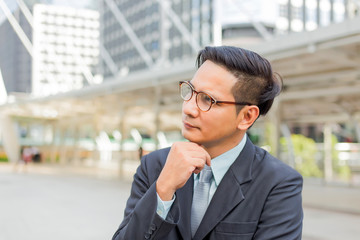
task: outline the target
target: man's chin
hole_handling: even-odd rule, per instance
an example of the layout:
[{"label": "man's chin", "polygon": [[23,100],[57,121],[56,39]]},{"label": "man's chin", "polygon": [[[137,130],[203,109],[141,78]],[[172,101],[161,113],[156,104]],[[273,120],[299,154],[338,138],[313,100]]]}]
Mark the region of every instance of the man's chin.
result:
[{"label": "man's chin", "polygon": [[184,138],[191,142],[198,143],[196,144],[202,145],[202,141],[201,141],[192,134],[182,131],[182,134]]}]

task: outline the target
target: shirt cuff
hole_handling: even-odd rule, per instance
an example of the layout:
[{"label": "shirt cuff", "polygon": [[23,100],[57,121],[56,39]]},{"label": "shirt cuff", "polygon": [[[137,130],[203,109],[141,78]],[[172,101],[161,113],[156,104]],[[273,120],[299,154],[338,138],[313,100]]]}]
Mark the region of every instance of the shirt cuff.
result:
[{"label": "shirt cuff", "polygon": [[165,220],[172,205],[175,200],[176,196],[174,195],[172,200],[168,201],[162,201],[157,192],[157,214],[162,218]]}]

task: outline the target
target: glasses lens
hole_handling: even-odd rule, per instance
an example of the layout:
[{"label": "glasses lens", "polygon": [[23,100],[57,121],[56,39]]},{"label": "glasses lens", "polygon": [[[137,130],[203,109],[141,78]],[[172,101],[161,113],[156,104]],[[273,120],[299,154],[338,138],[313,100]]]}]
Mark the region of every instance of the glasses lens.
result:
[{"label": "glasses lens", "polygon": [[192,95],[192,88],[186,83],[182,83],[180,86],[180,93],[183,100],[187,101],[191,99]]},{"label": "glasses lens", "polygon": [[209,95],[205,94],[206,93],[199,92],[197,96],[197,103],[199,108],[203,111],[207,111],[211,108],[213,100],[212,99]]}]

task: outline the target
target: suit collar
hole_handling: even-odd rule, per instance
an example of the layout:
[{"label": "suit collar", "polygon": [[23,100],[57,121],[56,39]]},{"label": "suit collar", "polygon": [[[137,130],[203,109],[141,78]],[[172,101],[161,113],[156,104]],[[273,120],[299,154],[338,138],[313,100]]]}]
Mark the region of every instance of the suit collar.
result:
[{"label": "suit collar", "polygon": [[255,147],[249,138],[247,137],[246,143],[242,151],[235,161],[229,169],[229,171],[233,172],[235,178],[239,184],[242,184],[251,180],[252,178],[252,170],[254,161],[255,153]]},{"label": "suit collar", "polygon": [[211,160],[211,168],[213,173],[216,186],[218,186],[228,170],[229,170],[230,166],[234,163],[237,158],[242,151],[246,143],[247,140],[246,133],[238,145],[224,153],[216,157]]}]

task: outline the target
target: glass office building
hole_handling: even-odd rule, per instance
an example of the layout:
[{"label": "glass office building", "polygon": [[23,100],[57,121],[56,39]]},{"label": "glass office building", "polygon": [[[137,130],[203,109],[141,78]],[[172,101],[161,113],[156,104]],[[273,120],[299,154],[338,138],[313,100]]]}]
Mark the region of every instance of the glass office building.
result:
[{"label": "glass office building", "polygon": [[[188,58],[193,58],[196,52],[193,45],[203,46],[212,43],[212,0],[170,0],[165,2],[161,2],[156,0],[103,0],[100,10],[101,21],[101,42],[104,48],[103,54],[110,56],[118,72],[123,73],[132,72],[157,66],[166,66],[174,63],[183,61]],[[105,79],[110,77],[114,77],[114,72],[108,66],[105,61],[102,61],[102,71]]]},{"label": "glass office building", "polygon": [[30,20],[25,17],[22,11],[18,7],[13,13],[14,17],[31,44],[33,57],[31,57],[11,25],[6,19],[0,26],[0,67],[8,94],[15,92],[31,93],[35,96],[44,96],[81,88],[86,85],[94,83],[98,83],[100,78],[96,76],[99,59],[99,15],[98,11],[53,5],[31,3],[27,6],[31,12],[32,18],[32,27],[29,23]]},{"label": "glass office building", "polygon": [[[32,90],[31,85],[31,57],[8,21],[4,20],[0,26],[0,67],[2,74],[5,86],[8,93],[20,92],[27,93],[31,93]],[[27,21],[24,16],[19,9],[15,11],[14,10],[13,15],[21,27],[25,34],[27,38],[31,41],[32,37],[32,31],[30,25]]]},{"label": "glass office building", "polygon": [[33,94],[39,96],[59,93],[82,88],[84,85],[91,84],[95,81],[93,72],[98,63],[99,57],[99,15],[97,11],[50,5],[36,4],[33,9],[34,21],[33,44],[33,78],[32,82],[33,86]]}]

